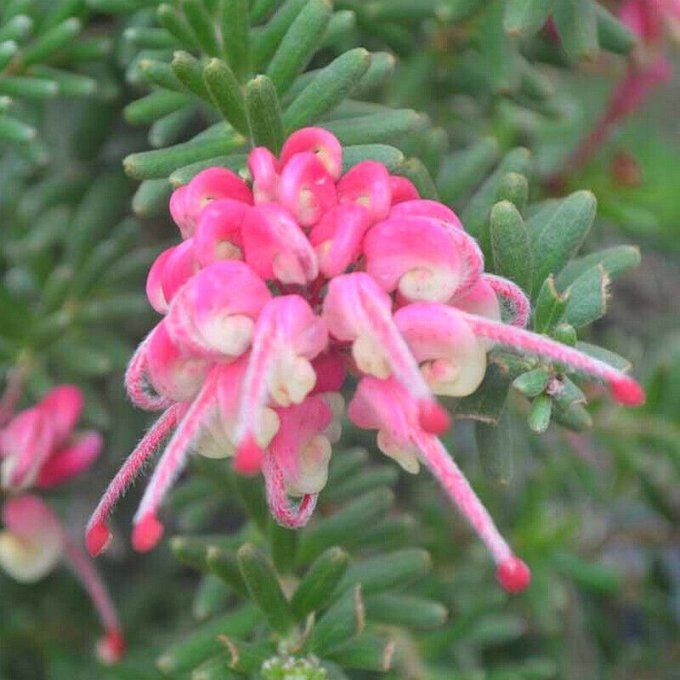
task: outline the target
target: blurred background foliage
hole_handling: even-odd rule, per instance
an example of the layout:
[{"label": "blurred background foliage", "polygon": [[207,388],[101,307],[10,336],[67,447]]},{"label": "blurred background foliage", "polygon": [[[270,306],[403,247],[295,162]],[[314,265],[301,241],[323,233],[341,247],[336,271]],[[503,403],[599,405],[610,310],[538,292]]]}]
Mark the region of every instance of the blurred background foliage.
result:
[{"label": "blurred background foliage", "polygon": [[[56,506],[76,533],[80,531],[106,481],[140,435],[146,419],[127,404],[120,380],[128,357],[152,320],[143,290],[144,275],[156,254],[176,237],[166,208],[170,190],[215,162],[240,170],[251,141],[277,146],[283,134],[302,125],[320,123],[339,135],[353,159],[376,158],[413,180],[422,192],[452,205],[485,248],[489,267],[504,268],[490,242],[495,202],[508,199],[528,222],[550,200],[584,188],[594,191],[599,210],[580,255],[627,243],[641,247],[641,265],[614,284],[614,294],[578,330],[580,340],[602,345],[631,359],[649,394],[646,406],[632,412],[615,407],[591,392],[588,412],[576,384],[571,403],[559,405],[531,392],[533,403],[505,385],[497,412],[500,430],[461,417],[449,443],[472,482],[535,576],[528,593],[511,599],[497,588],[486,555],[425,476],[406,479],[378,457],[367,434],[345,427],[345,450],[336,452],[318,517],[296,538],[265,519],[258,484],[234,478],[224,464],[197,460],[167,509],[178,535],[147,556],[135,555],[119,537],[100,563],[121,610],[130,649],[120,666],[106,669],[90,653],[94,616],[74,580],[60,570],[30,588],[0,577],[0,677],[9,680],[95,678],[387,678],[483,680],[561,678],[677,679],[680,662],[680,330],[678,316],[680,200],[678,76],[654,90],[639,111],[620,123],[586,166],[570,169],[569,157],[604,109],[613,87],[622,76],[634,39],[612,18],[619,2],[508,0],[335,0],[188,0],[4,0],[0,25],[0,371],[4,381],[17,366],[27,375],[24,402],[31,403],[55,382],[74,381],[87,392],[87,419],[106,433],[106,456],[87,477],[54,495]],[[308,660],[297,676],[283,668],[288,653]],[[115,520],[125,528],[138,490],[133,490]],[[285,42],[301,46],[292,60],[275,56]],[[257,590],[280,585],[297,606],[291,611],[277,592]],[[326,588],[314,590],[309,578],[325,569]],[[249,6],[252,28],[235,21]],[[621,271],[637,263],[629,248]],[[474,405],[459,406],[458,415],[474,415]],[[281,110],[273,124],[260,113]]]}]

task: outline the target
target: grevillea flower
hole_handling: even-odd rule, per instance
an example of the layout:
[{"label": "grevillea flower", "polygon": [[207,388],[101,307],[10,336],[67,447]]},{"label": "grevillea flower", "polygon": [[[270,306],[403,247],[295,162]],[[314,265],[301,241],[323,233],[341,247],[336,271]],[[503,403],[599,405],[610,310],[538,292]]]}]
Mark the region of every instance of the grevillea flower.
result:
[{"label": "grevillea flower", "polygon": [[39,580],[51,572],[62,559],[66,560],[84,585],[101,619],[106,635],[98,642],[97,651],[102,661],[109,663],[117,661],[123,653],[124,643],[116,611],[100,578],[86,554],[69,536],[58,517],[40,497],[25,492],[31,487],[46,489],[64,482],[90,467],[102,449],[102,437],[97,431],[75,431],[83,406],[83,396],[75,386],[63,385],[52,389],[39,404],[14,415],[0,432],[1,489],[9,495],[2,507],[2,524],[4,528],[0,533],[0,566],[11,576],[21,582],[30,583]]},{"label": "grevillea flower", "polygon": [[[438,437],[449,428],[449,416],[437,401],[437,395],[466,396],[477,390],[485,374],[487,351],[496,344],[544,357],[609,384],[617,401],[638,405],[644,396],[635,380],[571,348],[524,330],[531,307],[523,293],[511,282],[485,273],[482,253],[454,213],[441,203],[421,199],[408,179],[390,176],[383,164],[365,160],[342,174],[342,148],[333,135],[321,129],[307,128],[292,134],[278,159],[261,147],[250,152],[248,183],[224,168],[206,169],[174,193],[169,207],[184,241],[160,255],[150,270],[147,288],[150,302],[163,317],[134,354],[125,377],[129,396],[140,408],[164,411],[117,473],[89,522],[86,542],[92,555],[100,552],[111,537],[106,520],[119,496],[166,436],[170,438],[148,485],[134,520],[132,543],[137,550],[151,550],[164,532],[157,511],[192,450],[210,457],[232,457],[235,470],[247,474],[263,472],[270,509],[278,522],[293,528],[307,523],[325,481],[333,444],[339,437],[344,403],[341,392],[350,373],[358,383],[346,413],[357,427],[376,430],[378,447],[411,473],[424,463],[477,532],[495,560],[501,585],[512,593],[523,589],[531,579],[527,566],[515,556]],[[514,311],[510,323],[501,322],[501,301]]]},{"label": "grevillea flower", "polygon": [[671,78],[671,64],[665,54],[665,38],[667,34],[680,41],[680,0],[626,0],[620,4],[618,12],[619,18],[638,38],[638,44],[629,58],[625,75],[617,85],[612,93],[605,110],[591,131],[580,143],[574,152],[569,163],[572,170],[580,167],[587,163],[607,139],[616,125],[640,107],[652,93],[655,87]]}]

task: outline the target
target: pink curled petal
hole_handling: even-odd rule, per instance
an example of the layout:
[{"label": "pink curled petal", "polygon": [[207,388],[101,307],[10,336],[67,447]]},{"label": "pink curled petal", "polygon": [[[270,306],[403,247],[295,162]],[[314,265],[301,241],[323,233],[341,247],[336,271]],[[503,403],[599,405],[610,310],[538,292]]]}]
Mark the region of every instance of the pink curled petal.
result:
[{"label": "pink curled petal", "polygon": [[299,503],[295,506],[290,500],[286,491],[282,471],[278,468],[274,456],[265,453],[262,463],[262,469],[264,476],[268,506],[276,522],[281,526],[292,529],[304,527],[308,522],[314,510],[318,498],[317,494],[304,495]]},{"label": "pink curled petal", "polygon": [[150,385],[148,377],[148,347],[159,326],[156,326],[140,344],[129,362],[124,379],[126,391],[133,403],[140,408],[152,411],[167,408],[172,404],[172,400],[164,395],[153,394],[150,390]]},{"label": "pink curled petal", "polygon": [[301,403],[314,387],[317,376],[310,362],[324,350],[328,343],[328,335],[324,324],[314,313],[308,303],[301,296],[289,295],[271,299],[262,311],[256,325],[240,400],[234,438],[238,445],[237,460],[243,460],[243,453],[239,450],[245,446],[250,452],[255,444],[262,449],[268,445],[278,428],[278,419],[273,411],[267,408],[269,403],[282,406]]},{"label": "pink curled petal", "polygon": [[313,127],[308,127],[299,130],[290,135],[284,144],[280,156],[281,164],[284,168],[293,156],[300,153],[310,152],[316,155],[329,173],[333,180],[337,180],[340,176],[342,169],[343,150],[336,137],[331,133],[321,128]]},{"label": "pink curled petal", "polygon": [[199,269],[199,264],[196,258],[194,248],[193,238],[187,240],[175,247],[164,262],[161,277],[161,285],[164,298],[169,304],[177,292]]},{"label": "pink curled petal", "polygon": [[187,186],[180,186],[172,192],[169,203],[169,209],[172,219],[178,227],[183,240],[189,238],[193,235],[193,231],[195,226],[195,220],[189,215],[186,202]]},{"label": "pink curled petal", "polygon": [[418,429],[419,409],[417,404],[403,387],[393,378],[382,380],[368,376],[361,379],[347,409],[347,414],[350,421],[360,428],[378,431],[377,444],[382,452],[395,460],[408,472],[417,473],[419,469],[416,449],[411,440],[411,431]]},{"label": "pink curled petal", "polygon": [[163,291],[163,272],[167,262],[177,246],[164,250],[154,261],[148,273],[146,283],[146,295],[153,309],[161,314],[166,314],[168,307],[168,302]]},{"label": "pink curled petal", "polygon": [[248,157],[248,167],[252,178],[254,202],[255,205],[268,202],[276,201],[278,196],[279,171],[280,171],[278,160],[266,147],[256,147],[250,153]]},{"label": "pink curled petal", "polygon": [[398,290],[404,298],[410,301],[422,300],[444,302],[456,294],[461,294],[473,286],[483,271],[483,257],[477,243],[463,231],[444,226],[437,219],[422,217],[394,217],[375,225],[364,238],[364,251],[366,258],[366,270],[386,292]]},{"label": "pink curled petal", "polygon": [[426,217],[437,220],[444,226],[456,229],[464,229],[460,220],[454,212],[446,206],[436,201],[424,199],[403,201],[393,207],[390,212],[390,217]]},{"label": "pink curled petal", "polygon": [[187,185],[184,199],[187,211],[193,223],[197,224],[204,209],[210,202],[217,199],[228,198],[252,205],[253,201],[252,193],[244,181],[232,171],[222,167],[212,167],[204,170],[195,175]]},{"label": "pink curled petal", "polygon": [[213,263],[197,273],[175,297],[165,321],[166,328],[171,338],[181,349],[195,356],[216,357],[222,360],[240,356],[249,346],[255,321],[271,295],[263,281],[243,262],[231,260]]},{"label": "pink curled petal", "polygon": [[486,370],[486,347],[484,342],[479,340],[459,314],[442,304],[421,302],[412,304],[399,309],[394,316],[395,323],[421,367],[422,372],[429,386],[435,394],[459,397],[469,395],[477,389],[483,380]]},{"label": "pink curled petal", "polygon": [[339,392],[345,380],[347,372],[347,361],[345,356],[339,352],[335,351],[328,351],[317,356],[312,362],[312,366],[316,374],[316,382],[311,394],[330,392]]},{"label": "pink curled petal", "polygon": [[531,311],[530,301],[521,288],[511,281],[502,277],[488,274],[485,274],[483,278],[491,287],[496,294],[506,305],[509,309],[510,318],[507,323],[521,328],[526,327]]},{"label": "pink curled petal", "polygon": [[299,226],[286,210],[275,204],[261,204],[249,211],[245,218],[242,229],[246,263],[262,278],[268,280],[277,280],[282,283],[303,285],[316,279],[318,275],[318,264],[314,250]]},{"label": "pink curled petal", "polygon": [[90,431],[75,436],[75,440],[55,452],[42,467],[37,478],[37,486],[47,488],[57,485],[73,477],[86,470],[94,463],[101,451],[103,444],[101,433]]},{"label": "pink curled petal", "polygon": [[392,440],[406,447],[408,445],[411,429],[416,428],[418,421],[418,411],[416,403],[410,397],[404,388],[393,378],[382,380],[369,375],[361,379],[353,397],[348,406],[347,413],[351,422],[363,429],[374,429],[388,432]]},{"label": "pink curled petal", "polygon": [[178,402],[190,400],[198,393],[210,369],[210,363],[204,360],[194,358],[183,353],[172,340],[163,322],[156,327],[150,338],[146,353],[149,380],[158,394]]},{"label": "pink curled petal", "polygon": [[47,575],[56,565],[63,556],[64,540],[61,524],[55,513],[39,498],[33,495],[23,495],[5,501],[2,510],[2,520],[6,530],[0,532],[0,566],[15,580],[25,583],[35,582]]},{"label": "pink curled petal", "polygon": [[73,431],[81,415],[84,404],[84,398],[80,389],[73,385],[60,385],[49,391],[43,398],[39,405],[49,420],[53,429],[56,443],[60,443],[67,439]]},{"label": "pink curled petal", "polygon": [[317,225],[310,231],[309,240],[315,248],[321,273],[329,279],[344,272],[351,264],[355,263],[360,254],[364,235],[370,226],[370,220],[368,212],[363,206],[351,204],[337,206],[325,215]]},{"label": "pink curled petal", "polygon": [[498,298],[496,292],[488,279],[488,275],[483,275],[475,284],[472,288],[462,294],[458,294],[449,300],[449,304],[460,310],[497,321],[501,321],[501,311]]},{"label": "pink curled petal", "polygon": [[337,202],[336,186],[333,179],[317,156],[310,152],[294,154],[284,166],[279,180],[278,191],[278,200],[281,205],[288,210],[302,227],[310,227],[317,223]]},{"label": "pink curled petal", "polygon": [[352,343],[352,354],[359,371],[380,378],[386,378],[392,375],[410,394],[420,408],[420,426],[429,431],[442,431],[450,425],[448,415],[436,403],[407,344],[394,323],[391,312],[392,300],[367,273],[360,272],[338,276],[330,282],[323,307],[323,318],[330,333],[338,340]]},{"label": "pink curled petal", "polygon": [[402,202],[415,200],[420,198],[419,192],[413,183],[409,180],[407,178],[395,175],[390,176],[391,201],[393,206]]},{"label": "pink curled petal", "polygon": [[39,405],[18,413],[0,433],[0,452],[2,456],[1,476],[2,488],[16,490],[25,489],[34,483],[42,467],[52,451],[56,441],[53,424]]},{"label": "pink curled petal", "polygon": [[366,160],[361,162],[354,166],[343,175],[337,184],[338,200],[340,204],[357,204],[367,209],[371,225],[383,219],[389,214],[392,201],[392,194],[390,177],[384,165],[375,161]]},{"label": "pink curled petal", "polygon": [[294,404],[288,407],[276,409],[280,422],[280,426],[267,449],[267,455],[273,456],[282,473],[288,495],[300,496],[319,493],[326,483],[331,452],[331,445],[323,433],[333,420],[332,411],[322,396],[308,396],[301,404]]},{"label": "pink curled petal", "polygon": [[203,211],[195,232],[194,241],[195,254],[198,261],[203,267],[216,261],[232,259],[242,260],[242,246],[241,227],[246,213],[249,208],[245,203],[231,199],[218,199],[209,203]]}]

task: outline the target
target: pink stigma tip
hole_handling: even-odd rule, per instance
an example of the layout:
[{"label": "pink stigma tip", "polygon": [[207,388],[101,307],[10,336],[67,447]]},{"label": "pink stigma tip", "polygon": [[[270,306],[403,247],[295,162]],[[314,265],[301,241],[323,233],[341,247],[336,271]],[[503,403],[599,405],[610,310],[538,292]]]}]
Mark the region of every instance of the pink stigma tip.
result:
[{"label": "pink stigma tip", "polygon": [[640,384],[633,379],[626,376],[612,383],[612,393],[617,402],[623,405],[632,406],[639,406],[645,403],[645,393]]},{"label": "pink stigma tip", "polygon": [[516,594],[525,590],[529,585],[531,581],[531,572],[527,565],[520,559],[514,556],[509,558],[499,565],[496,574],[497,579],[504,590],[511,594]]},{"label": "pink stigma tip", "polygon": [[450,425],[450,417],[446,410],[439,404],[435,401],[428,400],[424,400],[420,402],[419,415],[419,423],[422,429],[427,432],[432,434],[441,435],[449,429]]},{"label": "pink stigma tip", "polygon": [[261,468],[264,453],[261,447],[257,445],[253,437],[249,435],[244,440],[237,450],[234,460],[233,467],[236,472],[246,475],[252,475],[257,473]]},{"label": "pink stigma tip", "polygon": [[124,654],[126,645],[121,631],[117,629],[111,629],[103,638],[99,640],[97,647],[97,653],[100,660],[106,664],[113,664],[120,660]]},{"label": "pink stigma tip", "polygon": [[132,544],[134,549],[139,552],[147,552],[154,548],[160,540],[164,532],[164,527],[158,520],[154,513],[150,512],[143,517],[140,521],[135,524],[132,535]]},{"label": "pink stigma tip", "polygon": [[112,537],[111,533],[107,526],[102,522],[95,524],[87,530],[85,540],[87,550],[91,557],[95,557],[101,553],[108,545]]}]

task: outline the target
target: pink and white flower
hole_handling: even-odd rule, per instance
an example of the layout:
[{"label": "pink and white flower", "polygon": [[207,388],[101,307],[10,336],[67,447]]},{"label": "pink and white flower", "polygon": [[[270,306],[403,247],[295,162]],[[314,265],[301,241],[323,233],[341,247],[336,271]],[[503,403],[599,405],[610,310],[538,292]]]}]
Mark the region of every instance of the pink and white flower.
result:
[{"label": "pink and white flower", "polygon": [[105,633],[96,648],[102,662],[113,663],[122,656],[125,646],[117,614],[104,585],[89,558],[70,537],[58,517],[40,497],[26,492],[30,488],[45,489],[61,484],[89,468],[97,458],[102,448],[102,436],[96,431],[77,431],[76,426],[83,408],[83,396],[79,389],[71,385],[61,385],[50,391],[38,404],[11,417],[0,432],[1,489],[9,495],[2,505],[2,529],[0,533],[0,566],[17,581],[31,583],[46,577],[63,559],[69,564],[84,585],[100,617]]},{"label": "pink and white flower", "polygon": [[[170,437],[135,516],[132,542],[138,550],[152,549],[164,532],[157,515],[165,495],[184,466],[191,449],[212,457],[232,457],[235,470],[245,474],[263,473],[271,512],[282,525],[298,527],[308,520],[324,483],[344,404],[341,392],[349,373],[359,381],[346,413],[357,427],[377,430],[378,447],[412,473],[425,464],[485,543],[496,563],[499,581],[510,593],[522,590],[530,581],[529,569],[513,553],[438,437],[450,426],[450,417],[437,401],[437,395],[466,396],[477,390],[485,374],[487,350],[496,345],[528,352],[609,384],[615,398],[625,404],[641,404],[644,392],[634,380],[603,363],[525,329],[531,306],[521,290],[509,281],[485,273],[482,253],[452,210],[436,202],[420,199],[414,185],[373,161],[364,161],[342,174],[342,147],[328,131],[309,127],[291,135],[278,159],[265,149],[254,149],[249,157],[250,186],[224,168],[203,171],[173,195],[171,207],[184,241],[159,257],[149,273],[149,302],[164,316],[138,348],[125,378],[129,395],[140,408],[164,411],[113,479],[88,525],[87,544],[92,555],[101,552],[111,536],[106,521],[120,495],[164,439]],[[514,311],[509,323],[501,322],[501,300]]]}]

